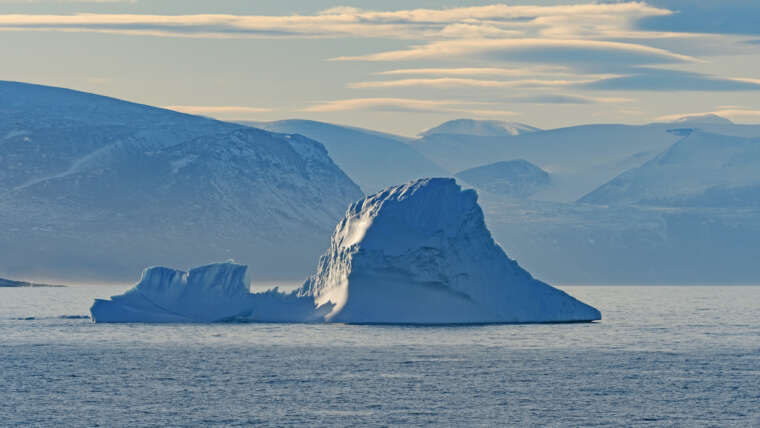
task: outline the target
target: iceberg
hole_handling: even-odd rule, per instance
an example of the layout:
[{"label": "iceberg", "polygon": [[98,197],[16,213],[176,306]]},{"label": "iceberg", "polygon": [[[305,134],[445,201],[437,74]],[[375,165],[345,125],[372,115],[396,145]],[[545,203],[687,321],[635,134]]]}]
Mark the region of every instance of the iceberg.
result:
[{"label": "iceberg", "polygon": [[563,292],[535,279],[506,255],[487,230],[475,190],[462,190],[453,178],[431,178],[393,187],[354,203],[336,229],[329,250],[321,259],[316,274],[307,281],[302,294],[312,295],[317,306],[329,303],[335,305],[326,317],[327,321],[357,323],[520,323],[593,321],[601,319],[600,312]]},{"label": "iceberg", "polygon": [[214,322],[236,320],[260,322],[329,322],[383,324],[391,323],[418,324],[527,323],[586,322],[602,319],[599,311],[559,290],[535,279],[508,256],[493,239],[487,227],[474,190],[464,190],[451,178],[430,178],[388,188],[351,205],[333,234],[330,246],[319,262],[316,273],[300,288],[288,294],[273,290],[263,293],[250,293],[246,266],[227,263],[211,265],[184,272],[163,268],[147,268],[138,286],[123,295],[96,301],[91,310],[94,322]]},{"label": "iceberg", "polygon": [[[145,270],[138,284],[124,294],[112,297],[108,300],[96,299],[90,310],[92,322],[101,323],[199,323],[260,321],[265,322],[307,322],[316,318],[320,312],[313,306],[313,299],[298,296],[294,293],[283,293],[276,289],[261,293],[251,293],[247,266],[228,262],[198,267],[187,272],[163,267],[152,267]],[[330,308],[324,307],[322,311]]]}]

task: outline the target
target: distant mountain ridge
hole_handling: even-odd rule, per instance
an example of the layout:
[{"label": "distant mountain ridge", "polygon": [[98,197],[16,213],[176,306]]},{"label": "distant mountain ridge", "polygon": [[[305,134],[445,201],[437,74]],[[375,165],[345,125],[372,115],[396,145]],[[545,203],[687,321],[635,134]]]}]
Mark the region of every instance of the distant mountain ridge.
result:
[{"label": "distant mountain ridge", "polygon": [[435,176],[448,176],[450,173],[405,143],[409,140],[403,137],[352,127],[348,127],[307,120],[285,120],[273,122],[240,122],[271,131],[304,135],[323,144],[332,158],[365,192],[372,193],[387,187],[419,178]]}]

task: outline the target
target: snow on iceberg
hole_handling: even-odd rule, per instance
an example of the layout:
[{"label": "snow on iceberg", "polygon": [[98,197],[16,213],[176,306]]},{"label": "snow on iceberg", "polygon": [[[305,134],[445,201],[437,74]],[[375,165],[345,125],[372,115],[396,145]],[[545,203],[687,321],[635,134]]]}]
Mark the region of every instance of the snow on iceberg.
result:
[{"label": "snow on iceberg", "polygon": [[91,310],[95,322],[208,322],[232,320],[275,322],[415,323],[422,324],[580,322],[602,319],[599,311],[534,278],[506,255],[487,230],[475,190],[461,190],[453,179],[434,178],[420,180],[386,189],[353,204],[335,230],[329,249],[320,259],[317,271],[301,288],[287,295],[276,290],[257,294],[250,293],[245,266],[228,263],[205,266],[186,273],[165,268],[148,268],[137,286],[123,295],[96,301]]}]

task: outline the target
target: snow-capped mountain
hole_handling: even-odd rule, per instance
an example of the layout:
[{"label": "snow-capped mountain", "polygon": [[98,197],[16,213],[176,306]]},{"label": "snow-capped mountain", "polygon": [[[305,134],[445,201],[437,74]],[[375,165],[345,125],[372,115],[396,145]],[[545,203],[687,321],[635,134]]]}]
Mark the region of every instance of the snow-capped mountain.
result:
[{"label": "snow-capped mountain", "polygon": [[420,133],[419,136],[424,137],[437,134],[459,134],[481,136],[498,136],[502,137],[519,135],[539,131],[540,129],[532,126],[516,122],[512,122],[493,120],[458,119],[449,121]]},{"label": "snow-capped mountain", "polygon": [[760,206],[760,138],[740,138],[694,131],[684,138],[642,166],[627,171],[580,199],[581,202],[606,205],[613,204],[632,204],[662,206],[698,206],[715,207],[738,206]]},{"label": "snow-capped mountain", "polygon": [[2,81],[0,85],[0,231],[0,270],[21,277],[120,281],[132,278],[135,270],[156,263],[191,266],[215,260],[234,258],[250,265],[256,279],[281,278],[300,279],[307,275],[336,221],[349,203],[362,196],[358,187],[331,160],[322,144],[301,136],[277,134],[253,128],[64,89]]},{"label": "snow-capped mountain", "polygon": [[697,114],[695,115],[685,115],[670,122],[674,124],[690,126],[702,124],[703,125],[733,125],[734,123],[730,120],[715,114]]},{"label": "snow-capped mountain", "polygon": [[473,168],[457,173],[456,177],[472,185],[481,190],[492,193],[519,198],[526,198],[547,187],[551,184],[550,174],[525,160],[519,159],[518,160],[504,161]]},{"label": "snow-capped mountain", "polygon": [[673,125],[658,124],[646,126],[608,125],[586,125],[542,131],[507,137],[488,137],[458,134],[436,134],[427,136],[409,143],[414,148],[448,170],[460,171],[501,161],[523,159],[552,174],[552,186],[532,196],[537,199],[550,201],[567,202],[575,200],[629,168],[640,165],[678,140],[679,136],[667,132]]},{"label": "snow-capped mountain", "polygon": [[284,120],[273,122],[241,122],[270,131],[304,135],[318,141],[326,147],[331,158],[368,194],[396,184],[423,177],[449,175],[449,173],[407,145],[406,138],[378,132],[320,122],[304,120]]}]

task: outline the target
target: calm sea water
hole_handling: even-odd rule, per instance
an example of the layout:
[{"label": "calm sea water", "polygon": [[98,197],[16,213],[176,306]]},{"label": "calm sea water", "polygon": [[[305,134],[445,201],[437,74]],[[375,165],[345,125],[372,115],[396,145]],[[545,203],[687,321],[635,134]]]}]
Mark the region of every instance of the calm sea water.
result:
[{"label": "calm sea water", "polygon": [[604,321],[592,324],[456,326],[450,327],[254,324],[191,325],[93,325],[85,316],[93,298],[121,293],[125,287],[85,287],[0,289],[0,426],[385,426],[723,426],[760,427],[760,287],[564,287],[567,291],[602,310]]}]

